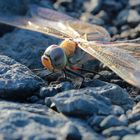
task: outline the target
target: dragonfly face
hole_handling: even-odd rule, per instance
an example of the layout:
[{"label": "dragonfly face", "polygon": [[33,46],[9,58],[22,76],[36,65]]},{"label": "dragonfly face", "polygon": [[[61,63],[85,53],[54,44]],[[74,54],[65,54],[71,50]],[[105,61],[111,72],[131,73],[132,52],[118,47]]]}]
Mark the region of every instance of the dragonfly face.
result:
[{"label": "dragonfly face", "polygon": [[66,66],[67,62],[67,58],[65,53],[63,49],[56,45],[52,45],[48,47],[45,51],[41,59],[42,60],[42,64],[50,71],[56,72],[55,71],[61,70]]}]

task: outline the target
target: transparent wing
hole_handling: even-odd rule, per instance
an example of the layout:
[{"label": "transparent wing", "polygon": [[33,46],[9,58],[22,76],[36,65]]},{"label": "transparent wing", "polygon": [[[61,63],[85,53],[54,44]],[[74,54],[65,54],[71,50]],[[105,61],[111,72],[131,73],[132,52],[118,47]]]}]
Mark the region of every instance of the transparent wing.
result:
[{"label": "transparent wing", "polygon": [[127,52],[128,53],[134,57],[140,62],[140,38],[132,40],[120,41],[119,41],[111,43],[108,43],[109,46],[109,44],[113,47],[115,47],[126,50]]},{"label": "transparent wing", "polygon": [[28,17],[12,16],[4,15],[0,14],[0,23],[2,23],[17,27],[25,29],[39,32],[50,35],[60,38],[64,39],[67,38],[71,38],[75,37],[80,35],[69,26],[64,24],[66,23],[60,22],[50,21],[45,19],[45,20],[39,17]]},{"label": "transparent wing", "polygon": [[128,40],[118,41],[114,41],[117,43],[135,43],[140,44],[140,36],[139,38]]},{"label": "transparent wing", "polygon": [[78,36],[79,36],[79,34],[85,38],[89,41],[93,40],[104,41],[109,41],[110,39],[110,37],[108,33],[104,28],[100,26],[94,25],[77,20],[71,17],[61,13],[49,9],[36,6],[31,6],[30,9],[31,9],[32,17],[26,17],[10,16],[2,14],[0,14],[0,23],[2,23],[25,29],[31,30],[54,36],[60,38],[64,39],[65,38],[74,38]]},{"label": "transparent wing", "polygon": [[109,34],[106,30],[106,29],[100,26],[91,24],[85,22],[79,21],[68,21],[69,26],[71,27],[76,31],[88,41],[101,41],[106,42],[111,40],[111,38]]},{"label": "transparent wing", "polygon": [[58,21],[73,20],[77,20],[65,14],[58,12],[57,11],[46,8],[40,7],[36,5],[32,5],[28,8],[30,8],[30,12],[32,16],[36,17],[36,16],[47,20],[54,21]]},{"label": "transparent wing", "polygon": [[79,47],[91,55],[95,57],[106,65],[117,74],[126,81],[131,84],[135,86],[140,88],[140,64],[134,57],[130,55],[124,50],[111,45],[104,44],[100,44],[93,42],[88,42],[78,41]]},{"label": "transparent wing", "polygon": [[76,31],[82,36],[86,35],[86,39],[89,41],[93,40],[104,41],[110,41],[110,36],[108,32],[107,33],[106,29],[100,26],[91,24],[84,22],[81,21],[66,15],[59,12],[56,12],[56,11],[45,8],[40,7],[33,5],[30,7],[32,15],[33,16],[45,19],[45,20],[54,21],[58,21],[65,22],[65,24],[69,25],[71,27]]}]

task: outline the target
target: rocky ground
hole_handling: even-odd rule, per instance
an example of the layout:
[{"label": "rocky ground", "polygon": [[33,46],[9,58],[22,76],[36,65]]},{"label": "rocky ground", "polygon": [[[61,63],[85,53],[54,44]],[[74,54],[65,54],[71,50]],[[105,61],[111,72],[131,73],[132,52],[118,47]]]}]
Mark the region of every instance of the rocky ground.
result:
[{"label": "rocky ground", "polygon": [[[15,28],[1,24],[0,25],[0,99],[0,139],[9,140],[13,139],[46,140],[99,140],[103,139],[112,140],[132,140],[130,139],[137,140],[140,138],[140,90],[126,83],[115,74],[97,60],[92,61],[85,64],[85,68],[95,70],[101,75],[96,74],[86,73],[87,79],[80,88],[76,90],[74,80],[63,81],[59,82],[57,80],[61,75],[44,76],[49,73],[47,70],[39,72],[34,69],[43,69],[40,58],[46,48],[51,44],[58,44],[61,40],[38,33]],[[88,22],[100,25],[106,28],[112,36],[112,40],[121,40],[134,39],[140,36],[140,0],[29,0],[22,1],[18,0],[0,0],[0,12],[3,13],[22,15],[29,13],[28,7],[29,3],[35,3],[43,7],[52,8],[72,16]]]}]

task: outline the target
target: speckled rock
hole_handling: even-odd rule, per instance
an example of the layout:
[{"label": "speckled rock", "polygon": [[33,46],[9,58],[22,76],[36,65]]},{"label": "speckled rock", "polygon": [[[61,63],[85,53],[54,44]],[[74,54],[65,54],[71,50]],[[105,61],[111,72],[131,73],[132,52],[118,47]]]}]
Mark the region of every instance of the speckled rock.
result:
[{"label": "speckled rock", "polygon": [[131,112],[131,113],[128,114],[128,118],[131,123],[134,122],[139,121],[140,119],[140,102],[138,102],[133,108]]},{"label": "speckled rock", "polygon": [[121,117],[120,115],[118,119],[122,122],[127,126],[129,122],[128,117],[124,114],[121,115]]},{"label": "speckled rock", "polygon": [[130,109],[130,107],[131,109],[134,103],[132,99],[131,99],[126,91],[117,85],[113,84],[106,84],[106,85],[99,88],[97,88],[93,91],[95,92],[106,97],[110,99],[113,104],[118,105],[122,107],[126,110]]},{"label": "speckled rock", "polygon": [[139,121],[140,119],[140,114],[138,113],[136,113],[132,114],[134,113],[130,114],[129,113],[128,118],[131,123],[134,122]]},{"label": "speckled rock", "polygon": [[[64,116],[53,111],[42,105],[14,103],[10,102],[2,101],[0,101],[0,136],[1,136],[5,139],[26,139],[28,140],[33,138],[34,139],[40,139],[44,140],[48,139],[59,140],[65,140],[65,138],[71,138],[72,136],[75,138],[80,138],[84,139],[93,140],[104,139],[92,130],[91,129],[85,122],[77,119],[70,120],[65,117]],[[65,132],[68,131],[66,132],[68,133],[64,133],[64,127],[69,129],[65,129]]]},{"label": "speckled rock", "polygon": [[140,95],[137,95],[135,98],[135,102],[140,102]]},{"label": "speckled rock", "polygon": [[[97,87],[95,88],[100,88],[106,85],[106,82],[96,79],[91,79],[93,80],[84,81],[83,86],[86,87],[95,87],[93,88]],[[94,76],[94,78],[95,78],[95,77]]]},{"label": "speckled rock", "polygon": [[81,15],[80,19],[86,22],[88,22],[94,24],[100,25],[104,25],[104,20],[98,17],[91,15],[93,14],[87,13],[85,13]]},{"label": "speckled rock", "polygon": [[106,140],[120,140],[122,138],[119,136],[113,136],[106,138]]},{"label": "speckled rock", "polygon": [[14,14],[18,14],[16,15],[21,14],[25,14],[27,10],[27,7],[29,3],[29,0],[20,1],[18,0],[12,0],[14,1],[8,0],[1,0],[0,3],[0,12]]},{"label": "speckled rock", "polygon": [[106,98],[102,96],[97,94],[98,93],[94,93],[94,88],[84,88],[86,89],[76,90],[72,90],[63,92],[58,94],[51,99],[55,104],[57,109],[61,112],[68,115],[84,116],[91,115],[95,113],[96,114],[108,115],[111,111],[111,105],[110,101]]},{"label": "speckled rock", "polygon": [[102,130],[100,126],[101,121],[104,119],[105,119],[106,116],[100,115],[94,115],[90,117],[89,117],[87,121],[88,123],[96,132],[100,132]]},{"label": "speckled rock", "polygon": [[140,138],[140,134],[135,134],[137,135],[131,134],[133,135],[127,135],[122,138],[122,140],[139,140]]},{"label": "speckled rock", "polygon": [[119,126],[123,126],[126,125],[122,122],[116,117],[112,115],[107,116],[103,121],[102,119],[102,122],[100,123],[100,127],[103,129],[107,129],[111,127]]},{"label": "speckled rock", "polygon": [[51,97],[55,95],[60,92],[67,91],[65,90],[70,90],[74,88],[74,85],[71,83],[67,81],[66,82],[62,82],[59,84],[50,85],[49,87],[45,86],[41,88],[39,94],[37,95],[41,98]]},{"label": "speckled rock", "polygon": [[111,127],[107,129],[106,129],[101,133],[107,137],[115,136],[119,136],[122,137],[129,134],[134,134],[134,131],[131,129],[127,127],[121,126],[117,126],[119,127]]},{"label": "speckled rock", "polygon": [[126,9],[122,11],[121,11],[118,16],[116,21],[115,24],[119,26],[127,23],[131,25],[137,25],[140,21],[140,16],[136,10],[132,10]]},{"label": "speckled rock", "polygon": [[84,4],[84,8],[85,8],[87,12],[92,12],[92,14],[97,14],[101,9],[103,1],[101,0],[93,0],[95,1],[91,0],[90,1],[86,1]]},{"label": "speckled rock", "polygon": [[2,55],[0,55],[0,96],[1,98],[16,99],[24,99],[34,94],[35,94],[36,91],[40,89],[40,87],[44,84],[43,80],[35,75],[25,66],[6,56]]},{"label": "speckled rock", "polygon": [[[0,3],[0,15],[10,14],[19,15],[23,15],[27,12],[27,8],[29,3],[29,0],[20,1],[18,0],[12,0],[14,1],[8,0],[1,0]],[[8,32],[11,32],[14,28],[10,26],[2,24],[0,24],[0,36],[1,36]]]},{"label": "speckled rock", "polygon": [[132,121],[129,126],[129,128],[133,129],[133,131],[134,129],[136,133],[139,133],[140,131],[140,120],[136,121],[132,123]]},{"label": "speckled rock", "polygon": [[140,1],[138,0],[129,0],[129,6],[131,7],[135,7],[140,6]]},{"label": "speckled rock", "polygon": [[114,84],[109,83],[98,80],[92,80],[94,81],[90,81],[86,83],[85,84],[86,88],[87,86],[94,87],[93,93],[94,93],[105,96],[106,97],[110,99],[112,103],[112,104],[121,106],[123,109],[127,110],[133,107],[134,101],[130,98],[128,93],[123,89],[119,86]]},{"label": "speckled rock", "polygon": [[41,98],[50,97],[56,95],[57,94],[57,90],[53,87],[43,87],[40,89],[39,96]]},{"label": "speckled rock", "polygon": [[124,109],[121,107],[117,105],[113,105],[113,113],[111,113],[117,116],[119,116],[125,113]]},{"label": "speckled rock", "polygon": [[68,140],[81,140],[82,138],[82,137],[79,131],[76,126],[73,125],[69,123],[70,124],[66,124],[66,126],[64,126],[61,130],[61,132],[64,136],[65,134],[65,139]]},{"label": "speckled rock", "polygon": [[140,111],[140,102],[139,102],[133,107],[132,114],[136,114],[137,112],[139,115]]},{"label": "speckled rock", "polygon": [[103,3],[104,9],[109,12],[111,13],[109,14],[112,14],[119,11],[123,9],[127,3],[127,0],[117,0],[119,1],[114,0],[110,1],[111,0],[104,0]]}]

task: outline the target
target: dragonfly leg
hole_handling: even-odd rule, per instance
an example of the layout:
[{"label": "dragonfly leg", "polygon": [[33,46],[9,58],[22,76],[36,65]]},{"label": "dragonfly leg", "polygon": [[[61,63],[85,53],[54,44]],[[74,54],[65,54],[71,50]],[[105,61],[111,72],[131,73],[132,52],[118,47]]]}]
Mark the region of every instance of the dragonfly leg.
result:
[{"label": "dragonfly leg", "polygon": [[69,74],[76,75],[74,76],[81,78],[79,79],[77,78],[75,83],[75,78],[73,82],[74,82],[75,86],[75,88],[80,88],[83,84],[84,80],[85,82],[85,77],[82,75],[76,72],[69,68],[65,68],[66,75],[67,73]]},{"label": "dragonfly leg", "polygon": [[80,72],[84,71],[82,72],[88,72],[88,73],[100,75],[106,82],[109,82],[107,78],[104,77],[104,76],[93,70],[90,70],[82,68],[76,67],[75,66],[70,68],[77,71],[82,71]]},{"label": "dragonfly leg", "polygon": [[85,80],[85,77],[82,75],[74,71],[72,70],[74,69],[71,69],[65,68],[65,71],[77,76],[83,78],[81,79]]}]

